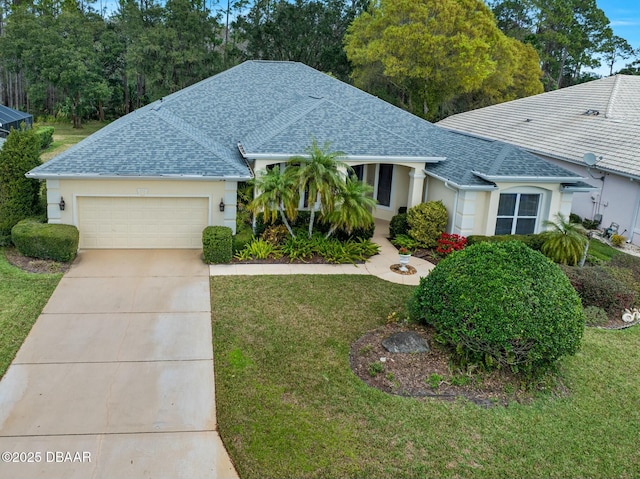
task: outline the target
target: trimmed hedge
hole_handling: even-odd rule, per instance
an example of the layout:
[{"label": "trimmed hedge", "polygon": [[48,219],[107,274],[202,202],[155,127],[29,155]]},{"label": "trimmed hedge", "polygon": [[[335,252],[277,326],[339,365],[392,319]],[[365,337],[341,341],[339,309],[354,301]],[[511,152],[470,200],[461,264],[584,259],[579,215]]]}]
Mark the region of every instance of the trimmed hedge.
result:
[{"label": "trimmed hedge", "polygon": [[203,243],[203,255],[205,263],[212,264],[221,264],[230,262],[233,255],[233,236],[231,228],[223,226],[208,226],[203,231],[202,239]]},{"label": "trimmed hedge", "polygon": [[451,347],[460,362],[482,364],[489,368],[504,366],[530,374],[545,370],[562,356],[574,354],[579,348],[585,325],[585,318],[579,297],[561,270],[543,255],[517,241],[498,243],[485,242],[473,245],[446,257],[428,276],[421,279],[409,306],[413,317],[435,327],[438,341]]},{"label": "trimmed hedge", "polygon": [[50,146],[53,141],[54,127],[48,126],[45,127],[41,127],[34,131],[40,143],[40,149],[44,150]]},{"label": "trimmed hedge", "polygon": [[467,244],[471,245],[483,242],[491,242],[496,243],[510,241],[519,241],[530,247],[532,249],[536,251],[540,251],[545,240],[543,236],[539,234],[533,234],[521,235],[515,234],[513,235],[498,235],[492,236],[472,235],[467,238]]},{"label": "trimmed hedge", "polygon": [[69,262],[73,260],[77,254],[79,239],[79,231],[74,225],[40,223],[31,219],[27,219],[21,221],[14,226],[11,231],[13,244],[22,255],[35,258],[44,259],[49,259],[64,262]]}]

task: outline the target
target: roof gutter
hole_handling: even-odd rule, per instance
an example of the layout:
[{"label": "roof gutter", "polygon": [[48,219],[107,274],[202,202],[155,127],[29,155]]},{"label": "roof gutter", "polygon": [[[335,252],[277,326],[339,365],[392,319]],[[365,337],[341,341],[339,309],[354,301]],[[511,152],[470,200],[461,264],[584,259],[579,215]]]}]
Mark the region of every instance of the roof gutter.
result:
[{"label": "roof gutter", "polygon": [[454,187],[461,190],[480,191],[490,191],[497,190],[499,186],[495,185],[461,185],[447,178],[440,176],[425,169],[423,172],[427,175],[437,179]]},{"label": "roof gutter", "polygon": [[89,174],[77,174],[73,175],[65,174],[40,174],[26,173],[25,177],[34,179],[53,180],[51,179],[66,180],[77,180],[81,179],[92,180],[148,180],[152,181],[167,180],[202,181],[246,181],[252,178],[252,175],[242,176],[215,176],[193,175],[185,175],[171,174],[154,176],[132,175],[111,175]]},{"label": "roof gutter", "polygon": [[[373,163],[426,163],[435,164],[446,160],[446,157],[430,157],[408,156],[388,156],[366,155],[344,155],[340,157],[342,161]],[[284,153],[253,153],[241,151],[245,158],[255,160],[269,160],[281,162],[289,161],[293,157],[310,158],[310,154]]]},{"label": "roof gutter", "polygon": [[601,189],[600,188],[589,185],[574,185],[568,184],[570,185],[561,185],[560,190],[562,192],[589,192],[597,190]]},{"label": "roof gutter", "polygon": [[487,181],[498,182],[516,182],[539,183],[575,183],[588,179],[586,178],[572,176],[568,177],[562,177],[558,176],[554,177],[528,176],[516,176],[492,175],[473,170],[472,173],[477,176]]},{"label": "roof gutter", "polygon": [[448,190],[454,191],[454,198],[453,213],[451,223],[449,230],[449,234],[455,234],[455,220],[457,216],[457,212],[459,197],[460,189],[450,186],[449,182],[445,180],[444,184],[445,188],[450,189]]}]

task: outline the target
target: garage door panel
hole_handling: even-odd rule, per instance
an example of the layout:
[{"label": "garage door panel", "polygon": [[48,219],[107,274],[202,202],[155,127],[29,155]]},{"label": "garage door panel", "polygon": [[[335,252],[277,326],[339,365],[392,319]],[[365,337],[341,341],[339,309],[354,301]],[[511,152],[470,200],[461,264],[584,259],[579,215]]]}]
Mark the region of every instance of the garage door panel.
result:
[{"label": "garage door panel", "polygon": [[78,221],[80,233],[80,247],[85,249],[96,248],[202,248],[201,240],[202,230],[208,225],[209,203],[208,198],[142,197],[78,197]]}]

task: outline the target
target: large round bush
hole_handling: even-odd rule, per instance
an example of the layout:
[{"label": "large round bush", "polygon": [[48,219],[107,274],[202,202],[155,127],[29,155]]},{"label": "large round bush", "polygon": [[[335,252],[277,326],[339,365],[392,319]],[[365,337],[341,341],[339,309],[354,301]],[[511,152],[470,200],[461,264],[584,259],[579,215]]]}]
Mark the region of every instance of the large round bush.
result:
[{"label": "large round bush", "polygon": [[578,350],[584,329],[585,320],[579,297],[562,271],[542,254],[516,241],[500,243],[478,243],[451,255],[439,263],[429,276],[422,278],[411,303],[411,310],[415,317],[435,327],[438,339],[454,348],[460,359],[472,363],[484,363],[487,367],[511,366],[514,370],[533,372],[546,368],[562,356],[574,354]]}]

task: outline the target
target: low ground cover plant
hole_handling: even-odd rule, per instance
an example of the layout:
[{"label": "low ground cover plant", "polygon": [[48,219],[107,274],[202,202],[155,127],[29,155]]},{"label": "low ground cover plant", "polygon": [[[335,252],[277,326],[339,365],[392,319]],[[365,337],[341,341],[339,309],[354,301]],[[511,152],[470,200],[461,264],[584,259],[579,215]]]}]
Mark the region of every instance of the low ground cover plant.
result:
[{"label": "low ground cover plant", "polygon": [[[340,264],[362,262],[379,252],[379,246],[367,239],[350,239],[344,242],[334,238],[327,238],[321,234],[315,234],[310,238],[303,235],[285,238],[276,242],[272,240],[264,239],[264,233],[262,238],[254,239],[235,255],[235,258],[241,261],[252,260],[277,260],[285,256],[289,262],[299,261],[306,262],[315,257],[322,258],[326,263]],[[267,238],[275,235],[267,229],[265,231]]]}]

